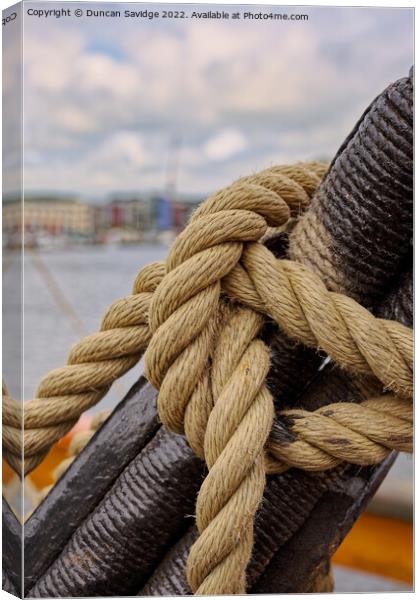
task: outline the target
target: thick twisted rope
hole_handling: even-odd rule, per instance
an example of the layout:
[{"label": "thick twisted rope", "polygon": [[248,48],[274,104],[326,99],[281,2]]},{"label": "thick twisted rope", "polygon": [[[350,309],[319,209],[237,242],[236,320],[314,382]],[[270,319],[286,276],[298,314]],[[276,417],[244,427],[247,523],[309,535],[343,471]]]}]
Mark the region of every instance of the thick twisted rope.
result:
[{"label": "thick twisted rope", "polygon": [[214,356],[212,368],[212,393],[216,400],[208,420],[204,441],[204,454],[209,469],[209,473],[199,492],[196,509],[198,530],[201,535],[192,547],[188,562],[188,572],[191,588],[198,594],[211,594],[218,590],[233,594],[242,593],[245,588],[245,572],[252,550],[254,516],[261,500],[265,485],[264,446],[270,431],[274,415],[272,399],[264,383],[269,367],[269,352],[263,343],[255,338],[261,328],[262,318],[248,309],[241,309],[230,317],[223,329]]},{"label": "thick twisted rope", "polygon": [[98,333],[85,337],[81,342],[75,345],[70,353],[67,366],[52,371],[40,382],[36,398],[25,403],[22,415],[22,404],[15,401],[7,394],[3,394],[3,445],[6,459],[17,472],[21,472],[22,428],[24,419],[24,441],[25,459],[24,469],[25,475],[39,464],[52,445],[66,434],[78,420],[81,414],[97,403],[106,394],[113,382],[134,366],[141,357],[150,338],[150,331],[148,325],[148,309],[153,292],[164,273],[164,263],[154,263],[143,269],[141,283],[136,279],[133,294],[113,303],[105,314]]},{"label": "thick twisted rope", "polygon": [[[328,292],[321,280],[305,267],[286,261],[278,261],[260,242],[270,227],[280,227],[305,207],[319,180],[319,167],[300,165],[292,168],[275,167],[255,176],[244,178],[211,198],[196,211],[188,227],[177,239],[166,262],[143,269],[136,281],[134,295],[115,303],[105,317],[99,333],[87,337],[71,351],[67,367],[53,371],[40,383],[38,398],[25,405],[25,452],[31,469],[40,460],[53,442],[70,428],[82,411],[98,401],[115,380],[136,363],[150,338],[145,358],[148,379],[159,389],[158,406],[162,422],[172,430],[186,434],[193,449],[205,459],[210,470],[197,500],[197,524],[201,535],[193,547],[188,565],[189,580],[194,593],[242,593],[245,589],[244,573],[252,548],[254,516],[262,497],[265,478],[264,450],[274,417],[273,402],[264,382],[269,368],[269,350],[257,339],[265,313],[275,320],[290,336],[310,346],[324,350],[343,367],[355,372],[375,374],[387,389],[407,398],[412,395],[412,332],[402,325],[377,319],[351,299]],[[311,448],[312,456],[321,454],[328,469],[339,460],[379,461],[390,447],[410,448],[410,426],[383,411],[366,406],[350,408],[358,426],[349,427],[349,415],[333,405],[332,413],[296,411],[287,414],[293,436],[298,437],[299,450]],[[6,457],[18,465],[20,449],[20,407],[6,397],[4,416]],[[401,435],[397,438],[364,427],[362,410],[385,421],[387,427],[398,427]],[[272,437],[270,448],[281,469],[297,460],[295,451],[288,452]],[[243,309],[224,302],[225,293],[242,303]],[[336,449],[353,440],[354,451]]]},{"label": "thick twisted rope", "polygon": [[[52,445],[71,429],[82,413],[94,405],[106,394],[113,382],[134,366],[143,354],[151,336],[148,324],[149,306],[153,293],[165,272],[165,263],[154,263],[143,269],[135,283],[132,295],[117,301],[110,307],[103,319],[99,332],[85,338],[73,348],[69,356],[67,366],[52,371],[40,382],[35,399],[25,403],[24,416],[21,403],[15,401],[7,394],[3,394],[3,445],[6,459],[17,472],[21,472],[22,437],[23,419],[24,425],[25,475],[41,462]],[[290,214],[286,201],[273,202],[281,191],[295,215],[305,210],[326,168],[318,163],[303,163],[292,166],[278,166],[239,181],[238,186],[247,197],[241,206],[250,214],[251,208],[260,202],[262,214],[274,211],[271,223],[285,222]],[[226,200],[228,206],[235,207],[235,191]],[[207,205],[207,212],[216,200],[221,193],[214,195]],[[262,217],[259,221],[260,231],[265,228]],[[251,237],[257,239],[254,231]]]},{"label": "thick twisted rope", "polygon": [[368,107],[338,151],[320,190],[314,197],[310,210],[299,222],[291,235],[291,258],[310,267],[321,276],[329,289],[363,300],[363,304],[368,307],[374,306],[383,295],[388,285],[398,276],[401,263],[410,251],[406,241],[412,237],[413,223],[413,70],[409,75],[390,84]]},{"label": "thick twisted rope", "polygon": [[413,346],[411,331],[401,323],[376,318],[366,309],[348,297],[328,291],[321,279],[308,268],[300,264],[285,260],[277,260],[268,249],[261,244],[249,244],[244,252],[241,260],[243,267],[239,263],[224,280],[224,288],[229,295],[243,304],[268,315],[291,337],[310,347],[322,349],[336,362],[348,371],[356,373],[373,373],[387,388],[404,397],[413,397]]},{"label": "thick twisted rope", "polygon": [[345,461],[360,465],[371,465],[381,462],[393,450],[413,452],[413,407],[411,401],[387,394],[383,396],[369,399],[357,405],[347,402],[330,404],[313,412],[297,409],[281,411],[279,420],[275,421],[271,432],[269,449],[266,460],[266,472],[278,473],[291,467],[302,468],[309,471],[322,471],[336,467],[340,462]]},{"label": "thick twisted rope", "polygon": [[[377,320],[353,301],[329,293],[317,276],[310,276],[306,268],[287,269],[288,261],[278,261],[257,241],[265,234],[267,225],[281,225],[284,218],[278,199],[267,194],[266,204],[271,204],[268,218],[264,202],[253,203],[253,198],[242,181],[209,200],[196,212],[187,228],[174,244],[167,262],[167,273],[155,291],[150,307],[150,320],[153,336],[146,352],[147,378],[159,389],[158,408],[163,422],[174,431],[194,432],[189,443],[199,452],[203,449],[209,472],[200,492],[197,504],[197,525],[201,535],[192,548],[188,563],[188,579],[193,592],[200,594],[241,593],[245,590],[245,570],[252,548],[252,523],[264,489],[264,448],[270,427],[262,417],[274,414],[272,400],[264,382],[268,369],[267,349],[255,339],[262,324],[256,310],[270,315],[290,334],[308,345],[323,348],[339,363],[356,372],[372,372],[381,379],[386,387],[405,395],[412,393],[412,345],[405,327]],[[217,372],[212,369],[209,385],[209,356],[216,355],[214,340],[220,308],[222,278],[224,289],[253,311],[242,311],[233,329],[223,323],[219,341],[224,359],[237,346],[239,333],[250,327],[250,333],[226,375],[227,393],[223,386],[215,387]],[[270,222],[276,212],[279,217],[277,222]],[[247,203],[245,213],[241,208],[243,200]]]},{"label": "thick twisted rope", "polygon": [[[252,549],[254,515],[261,501],[265,483],[264,449],[274,414],[272,399],[264,383],[269,367],[269,354],[263,343],[255,339],[262,324],[260,317],[251,311],[241,311],[238,323],[226,333],[228,326],[220,323],[221,281],[240,260],[245,242],[256,242],[266,234],[268,226],[280,227],[289,220],[291,212],[296,214],[307,193],[280,173],[277,178],[265,173],[259,180],[254,177],[244,178],[212,197],[196,211],[190,223],[174,244],[167,260],[167,273],[155,291],[150,307],[150,324],[153,334],[145,356],[147,378],[159,389],[158,408],[163,423],[172,430],[185,433],[194,449],[205,457],[209,472],[198,497],[196,513],[200,536],[191,551],[188,566],[189,581],[193,592],[201,594],[224,593],[242,593],[245,589],[245,571]],[[229,343],[222,355],[233,351],[233,360],[228,362],[230,369],[216,370],[209,381],[209,361],[214,349],[215,333],[221,328]],[[226,412],[227,407],[231,422],[218,418],[220,412]],[[246,332],[242,341],[235,331]],[[301,193],[296,203],[296,190]],[[290,207],[285,201],[290,197]]]},{"label": "thick twisted rope", "polygon": [[[166,269],[162,263],[156,263],[143,270],[134,287],[134,294],[116,302],[111,306],[103,320],[100,332],[86,338],[74,347],[70,355],[68,366],[51,372],[41,383],[37,399],[25,403],[25,454],[27,462],[36,464],[54,442],[65,434],[84,411],[95,403],[107,392],[112,381],[135,364],[147,345],[151,333],[147,325],[149,304],[154,292]],[[223,284],[226,291],[238,297],[241,302],[265,313],[267,301],[272,293],[274,300],[270,305],[271,315],[292,336],[310,345],[320,346],[326,350],[340,363],[352,369],[353,359],[361,359],[356,347],[347,358],[339,349],[339,356],[334,356],[334,348],[329,347],[328,335],[334,343],[334,319],[330,319],[331,325],[326,337],[318,326],[321,341],[308,330],[303,333],[294,327],[296,320],[306,322],[298,305],[298,313],[289,312],[286,318],[282,318],[280,303],[275,300],[282,294],[280,281],[284,282],[283,266],[295,269],[304,281],[300,298],[301,305],[309,305],[309,310],[313,301],[310,289],[312,285],[325,289],[318,278],[298,265],[275,260],[262,245],[253,246],[253,251],[265,254],[255,257],[266,265],[270,262],[272,269],[271,278],[259,277],[257,282],[260,286],[261,296],[255,290],[255,276],[253,282],[238,263]],[[323,168],[319,166],[275,167],[251,178],[244,178],[241,182],[262,180],[265,184],[280,183],[283,187],[283,195],[287,198],[295,213],[308,202],[308,194],[313,194],[319,179],[316,173]],[[19,459],[22,416],[20,404],[13,401],[5,394],[3,410],[4,430],[3,442],[8,456],[15,451]],[[330,294],[330,298],[350,303],[349,312],[359,309],[372,326],[377,323],[368,312],[344,297]],[[318,312],[322,311],[320,322],[329,315],[323,302],[329,298],[321,292]],[[208,212],[220,193],[206,203],[199,214]],[[370,329],[356,326],[352,334],[367,333]],[[373,366],[381,380],[380,366],[374,355]],[[317,311],[312,311],[312,321],[316,327]],[[362,361],[361,369],[367,371],[371,367]],[[411,349],[411,338],[408,337],[408,355]],[[411,387],[411,374],[408,374],[408,387]],[[296,285],[289,295],[298,292]],[[306,283],[311,276],[313,280],[310,285]],[[381,321],[386,329],[389,322]],[[382,333],[380,329],[376,332],[379,338]],[[344,349],[350,340],[346,337]],[[289,284],[283,290],[291,289]],[[295,180],[289,179],[293,173]]]}]

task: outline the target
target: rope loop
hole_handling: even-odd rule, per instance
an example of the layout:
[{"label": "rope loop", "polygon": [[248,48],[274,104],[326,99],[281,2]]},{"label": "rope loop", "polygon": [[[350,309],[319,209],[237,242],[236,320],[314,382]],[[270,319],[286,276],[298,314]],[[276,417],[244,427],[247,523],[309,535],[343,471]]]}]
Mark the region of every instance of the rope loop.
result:
[{"label": "rope loop", "polygon": [[[25,472],[32,470],[44,457],[51,446],[74,425],[81,413],[99,401],[115,381],[135,365],[145,351],[146,376],[158,390],[158,411],[164,426],[177,433],[185,434],[194,452],[205,459],[209,471],[197,498],[196,516],[199,535],[188,558],[188,581],[195,594],[238,594],[246,592],[245,571],[252,552],[254,517],[263,496],[266,473],[279,472],[293,466],[315,471],[332,468],[342,460],[362,465],[379,462],[393,449],[412,451],[412,331],[399,323],[378,319],[350,298],[329,291],[321,279],[306,266],[289,260],[278,260],[262,242],[270,228],[283,228],[306,209],[327,167],[318,163],[299,163],[292,166],[278,166],[241,179],[211,197],[195,211],[186,229],[176,239],[165,262],[151,264],[139,272],[131,295],[117,301],[107,310],[98,333],[86,337],[72,348],[66,366],[50,372],[39,384],[36,398],[26,403],[24,436]],[[277,420],[266,380],[270,365],[270,350],[259,337],[266,317],[273,320],[289,337],[329,355],[340,366],[353,373],[374,375],[388,393],[360,404],[336,403],[313,412],[297,409],[283,411]],[[3,402],[3,444],[7,460],[18,471],[20,467],[22,407],[5,392]]]}]

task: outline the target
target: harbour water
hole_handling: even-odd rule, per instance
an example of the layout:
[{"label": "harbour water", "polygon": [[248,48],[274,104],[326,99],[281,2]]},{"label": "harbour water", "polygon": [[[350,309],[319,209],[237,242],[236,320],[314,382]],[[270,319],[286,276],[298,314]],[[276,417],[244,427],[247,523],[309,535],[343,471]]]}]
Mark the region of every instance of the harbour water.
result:
[{"label": "harbour water", "polygon": [[[98,246],[76,246],[70,249],[25,251],[23,263],[23,396],[25,400],[32,398],[42,377],[50,370],[65,365],[69,349],[84,335],[97,332],[101,319],[109,305],[117,299],[131,293],[134,280],[140,268],[151,262],[164,259],[168,249],[163,245],[140,245],[132,246],[102,245]],[[3,280],[4,300],[3,313],[4,337],[9,343],[4,347],[3,374],[12,394],[20,389],[20,374],[18,354],[21,307],[16,295],[21,272],[19,255],[3,257]],[[100,404],[101,408],[113,408],[143,371],[140,363],[114,386]]]}]

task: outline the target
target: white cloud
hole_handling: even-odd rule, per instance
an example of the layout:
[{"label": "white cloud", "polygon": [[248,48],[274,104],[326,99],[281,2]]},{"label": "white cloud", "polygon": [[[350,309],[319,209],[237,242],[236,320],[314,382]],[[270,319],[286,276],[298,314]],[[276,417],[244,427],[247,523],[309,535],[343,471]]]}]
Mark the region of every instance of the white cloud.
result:
[{"label": "white cloud", "polygon": [[150,157],[140,135],[125,131],[120,131],[105,139],[103,143],[89,155],[89,161],[91,165],[98,165],[109,168],[114,169],[115,165],[129,167],[136,169],[140,169],[146,166]]},{"label": "white cloud", "polygon": [[75,134],[80,134],[93,132],[95,129],[94,122],[85,111],[76,106],[72,105],[64,104],[57,109],[56,118],[54,118],[54,122],[59,124],[60,129],[66,130],[70,133]]},{"label": "white cloud", "polygon": [[314,9],[308,23],[285,22],[142,22],[130,20],[108,22],[82,19],[76,25],[69,21],[33,20],[25,22],[25,138],[27,152],[38,160],[28,162],[25,174],[27,187],[76,188],[86,192],[105,191],[106,187],[155,187],[161,185],[171,136],[177,134],[181,139],[179,183],[182,191],[214,188],[236,176],[273,162],[333,154],[367,103],[392,80],[407,73],[411,63],[412,46],[410,17],[408,11],[372,9]]},{"label": "white cloud", "polygon": [[248,146],[247,140],[242,133],[234,129],[225,129],[209,139],[204,145],[204,152],[207,158],[213,161],[225,160],[230,158],[245,150]]},{"label": "white cloud", "polygon": [[129,98],[133,98],[133,94],[137,94],[142,83],[139,72],[133,65],[122,63],[111,58],[97,53],[90,53],[83,56],[77,67],[78,84],[85,94],[109,94],[114,98],[120,99]]}]

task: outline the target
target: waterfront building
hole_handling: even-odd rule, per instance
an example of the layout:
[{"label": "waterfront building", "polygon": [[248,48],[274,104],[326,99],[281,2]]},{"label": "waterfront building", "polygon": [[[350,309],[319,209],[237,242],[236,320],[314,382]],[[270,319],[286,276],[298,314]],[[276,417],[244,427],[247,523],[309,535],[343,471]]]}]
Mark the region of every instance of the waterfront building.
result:
[{"label": "waterfront building", "polygon": [[27,197],[23,203],[19,200],[5,201],[3,205],[3,235],[10,239],[16,239],[16,234],[25,233],[25,238],[27,243],[36,245],[41,237],[70,239],[77,238],[81,241],[89,239],[94,235],[94,211],[92,206],[76,199],[51,197]]}]

